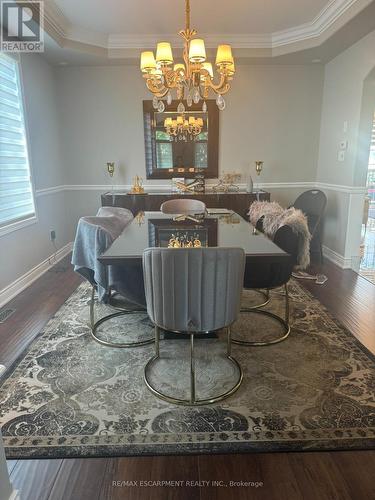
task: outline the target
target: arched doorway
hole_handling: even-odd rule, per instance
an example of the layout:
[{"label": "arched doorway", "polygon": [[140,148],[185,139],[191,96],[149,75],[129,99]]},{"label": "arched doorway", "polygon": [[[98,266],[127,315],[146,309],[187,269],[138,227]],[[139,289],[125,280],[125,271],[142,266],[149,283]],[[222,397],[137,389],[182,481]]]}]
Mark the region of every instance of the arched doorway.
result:
[{"label": "arched doorway", "polygon": [[354,176],[354,184],[358,186],[366,186],[366,192],[363,202],[363,208],[360,222],[357,222],[359,226],[354,233],[357,237],[360,250],[360,257],[353,263],[353,267],[359,274],[373,282],[375,285],[375,67],[364,80],[359,132],[357,148],[357,155]]}]

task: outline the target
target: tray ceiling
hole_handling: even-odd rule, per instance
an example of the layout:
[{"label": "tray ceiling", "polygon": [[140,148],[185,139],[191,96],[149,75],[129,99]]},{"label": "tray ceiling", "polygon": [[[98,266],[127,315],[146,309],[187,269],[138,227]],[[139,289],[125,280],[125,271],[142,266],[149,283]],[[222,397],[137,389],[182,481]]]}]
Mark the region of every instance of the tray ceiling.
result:
[{"label": "tray ceiling", "polygon": [[[232,0],[227,2],[214,0],[191,0],[191,11],[192,25],[202,33],[209,34],[242,33],[264,34],[288,29],[314,20],[332,1],[320,0]],[[62,12],[72,23],[85,29],[107,34],[116,33],[141,35],[146,34],[165,34],[174,33],[184,26],[184,0],[160,0],[156,1],[144,0],[54,0]]]},{"label": "tray ceiling", "polygon": [[[232,0],[227,2],[215,0],[191,0],[191,24],[204,39],[210,56],[219,43],[231,43],[237,61],[265,60],[295,56],[301,62],[318,60],[324,62],[375,28],[375,0]],[[155,48],[156,42],[164,39],[171,42],[174,47],[182,47],[182,40],[176,33],[185,26],[185,0],[45,0],[45,29],[47,33],[46,56],[51,62],[55,59],[84,62],[84,53],[90,65],[98,56],[102,61],[122,61],[138,64],[140,50]],[[304,52],[307,58],[299,57]]]}]

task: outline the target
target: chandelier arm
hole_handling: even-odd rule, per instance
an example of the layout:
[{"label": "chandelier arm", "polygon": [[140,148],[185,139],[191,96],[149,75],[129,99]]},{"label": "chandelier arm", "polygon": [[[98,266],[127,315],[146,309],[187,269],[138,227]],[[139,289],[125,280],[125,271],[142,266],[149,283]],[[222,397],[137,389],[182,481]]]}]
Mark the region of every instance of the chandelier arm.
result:
[{"label": "chandelier arm", "polygon": [[168,93],[169,89],[170,88],[166,87],[163,83],[157,84],[151,79],[147,79],[146,81],[146,85],[148,89],[149,90],[158,97],[163,97]]},{"label": "chandelier arm", "polygon": [[206,86],[212,89],[215,93],[219,94],[223,94],[227,93],[230,89],[230,84],[228,83],[228,79],[226,75],[221,75],[221,78],[218,84],[215,84],[210,76],[206,79]]}]

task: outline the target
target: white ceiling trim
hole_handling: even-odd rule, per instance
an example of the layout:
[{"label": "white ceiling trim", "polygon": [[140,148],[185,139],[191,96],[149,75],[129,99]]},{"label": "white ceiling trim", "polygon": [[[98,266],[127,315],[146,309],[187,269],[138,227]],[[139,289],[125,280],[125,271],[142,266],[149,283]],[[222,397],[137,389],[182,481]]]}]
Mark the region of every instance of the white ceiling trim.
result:
[{"label": "white ceiling trim", "polygon": [[[360,10],[370,4],[372,0],[331,0],[325,7],[311,22],[285,30],[267,34],[200,34],[205,40],[207,48],[214,48],[221,43],[230,43],[234,48],[251,49],[273,49],[298,42],[318,38],[352,8],[356,7]],[[50,35],[55,38],[54,34],[58,35],[58,43],[63,46],[65,41],[79,42],[83,44],[92,45],[112,51],[124,49],[141,49],[153,47],[161,39],[160,35],[154,34],[146,35],[104,34],[93,31],[86,30],[78,26],[72,25],[53,0],[46,0],[45,5],[45,22],[46,28]],[[182,39],[175,33],[163,35],[164,39],[170,41],[173,46],[181,46]]]},{"label": "white ceiling trim", "polygon": [[[162,39],[171,43],[173,47],[178,47],[183,45],[183,39],[179,36],[175,34],[157,35],[131,35],[115,34],[108,37],[108,50],[121,49],[145,49],[156,46],[157,42],[161,41]],[[205,46],[208,48],[215,48],[222,43],[227,43],[236,48],[272,48],[272,36],[265,34],[246,35],[236,34],[232,34],[218,35],[214,34],[208,35],[199,33],[201,37],[205,39]]]},{"label": "white ceiling trim", "polygon": [[312,22],[306,23],[296,27],[281,31],[272,33],[272,48],[274,48],[293,43],[304,41],[313,38],[318,38],[336,22],[351,8],[356,4],[361,6],[363,8],[370,4],[372,0],[331,0],[321,12],[316,16]]}]

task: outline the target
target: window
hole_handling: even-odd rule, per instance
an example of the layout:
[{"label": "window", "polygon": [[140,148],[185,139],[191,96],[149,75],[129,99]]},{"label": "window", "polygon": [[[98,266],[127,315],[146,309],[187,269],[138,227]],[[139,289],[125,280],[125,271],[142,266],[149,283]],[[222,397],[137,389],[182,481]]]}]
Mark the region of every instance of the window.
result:
[{"label": "window", "polygon": [[173,168],[173,153],[170,135],[165,132],[156,130],[156,159],[158,168]]},{"label": "window", "polygon": [[21,89],[19,74],[18,62],[3,54],[0,54],[0,229],[35,216],[35,210],[28,157]]}]

